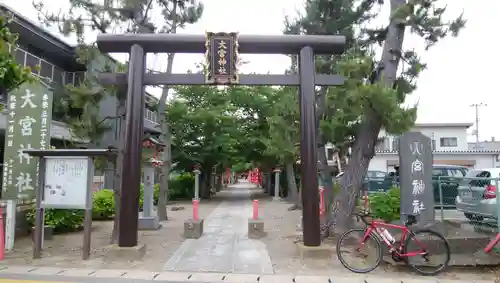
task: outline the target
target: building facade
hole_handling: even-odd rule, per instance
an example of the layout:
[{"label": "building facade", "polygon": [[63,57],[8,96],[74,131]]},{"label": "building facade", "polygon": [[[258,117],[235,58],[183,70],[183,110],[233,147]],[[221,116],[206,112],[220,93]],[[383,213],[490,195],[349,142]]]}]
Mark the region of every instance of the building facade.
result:
[{"label": "building facade", "polygon": [[[86,142],[77,138],[72,132],[70,127],[61,121],[63,114],[57,104],[63,99],[63,86],[68,84],[76,86],[84,80],[88,69],[107,63],[112,65],[115,61],[109,57],[102,58],[95,62],[91,62],[89,66],[83,66],[76,61],[76,49],[44,29],[38,24],[31,21],[4,4],[0,4],[0,11],[11,13],[14,17],[9,27],[10,31],[19,35],[15,53],[15,60],[21,65],[31,67],[33,74],[41,78],[47,83],[46,87],[48,92],[52,92],[54,97],[51,131],[51,143],[58,145],[65,141],[81,143]],[[157,104],[158,100],[152,96],[146,93],[146,105],[144,121],[145,131],[151,133],[159,133],[157,113],[148,108]],[[107,121],[110,129],[103,135],[102,139],[96,142],[93,147],[107,148],[109,146],[116,146],[118,138],[119,119]],[[99,103],[99,117],[117,116],[117,100],[115,96],[107,96]],[[3,147],[6,124],[6,111],[0,114],[0,144]]]},{"label": "building facade", "polygon": [[[471,148],[467,140],[467,129],[473,125],[472,123],[417,123],[411,131],[420,132],[431,138],[434,156],[434,164],[458,165],[465,166],[472,168],[487,168],[496,167],[500,165],[499,159],[500,149]],[[399,165],[398,148],[398,137],[388,134],[383,130],[379,134],[380,142],[376,149],[376,155],[370,163],[369,170],[379,170],[388,172],[393,170],[394,166]]]},{"label": "building facade", "polygon": [[[118,63],[112,58],[104,54],[86,65],[78,64],[76,57],[76,48],[68,44],[53,34],[44,29],[37,23],[31,21],[6,5],[0,3],[0,10],[3,14],[7,13],[13,15],[13,19],[9,24],[9,30],[19,36],[16,46],[9,46],[15,50],[15,59],[18,64],[30,67],[34,75],[40,78],[40,82],[20,87],[27,89],[37,95],[52,94],[53,99],[50,129],[50,145],[58,148],[77,147],[101,148],[118,147],[119,139],[119,131],[123,118],[118,118],[117,107],[118,103],[116,95],[105,95],[99,102],[97,109],[98,121],[105,121],[107,129],[99,139],[90,141],[80,137],[74,133],[70,125],[63,122],[67,117],[76,118],[83,113],[81,109],[62,106],[69,98],[65,86],[70,85],[77,86],[84,81],[89,71],[100,70],[105,66],[116,67]],[[4,111],[0,111],[0,158],[0,165],[3,171],[1,182],[8,179],[3,177],[8,169],[13,157],[5,157],[8,151],[5,145],[9,139],[12,121],[9,116],[8,107],[4,107]],[[157,114],[154,110],[159,100],[146,92],[146,108],[144,112],[144,129],[146,133],[156,135],[160,132]],[[111,187],[112,177],[105,182],[104,176],[94,176],[94,185]],[[6,106],[9,94],[0,93],[0,103]],[[20,167],[15,164],[9,167]],[[105,175],[104,171],[97,175]]]}]

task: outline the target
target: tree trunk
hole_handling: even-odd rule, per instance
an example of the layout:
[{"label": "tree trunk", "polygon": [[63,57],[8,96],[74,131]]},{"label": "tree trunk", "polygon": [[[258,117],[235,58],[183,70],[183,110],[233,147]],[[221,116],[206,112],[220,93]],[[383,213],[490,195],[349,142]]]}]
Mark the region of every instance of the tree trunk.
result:
[{"label": "tree trunk", "polygon": [[[341,191],[334,201],[333,216],[336,222],[335,229],[335,233],[341,233],[345,231],[350,227],[352,220],[350,216],[355,206],[357,197],[370,162],[374,155],[379,133],[382,127],[382,123],[378,114],[373,109],[369,109],[365,114],[356,136],[356,140],[353,146],[350,159],[341,181]],[[405,25],[401,23],[401,19],[392,18],[388,30],[387,36],[384,43],[381,64],[381,71],[378,73],[377,80],[387,87],[391,88],[396,80],[399,61],[404,39]],[[392,16],[399,8],[406,4],[406,0],[390,0]]]},{"label": "tree trunk", "polygon": [[[168,220],[167,210],[168,194],[168,182],[171,165],[171,136],[165,114],[165,106],[170,86],[166,85],[163,88],[158,107],[158,115],[160,119],[161,136],[161,140],[165,142],[166,146],[165,150],[162,153],[162,159],[166,165],[160,167],[160,187],[159,198],[157,208],[159,221]],[[171,33],[175,34],[177,26],[177,13],[178,1],[173,1],[173,7],[171,13],[173,15]],[[168,75],[172,74],[173,64],[175,53],[168,53],[166,73]]]},{"label": "tree trunk", "polygon": [[319,165],[318,169],[321,180],[322,185],[324,188],[324,195],[326,210],[329,211],[330,205],[333,201],[333,194],[334,196],[332,177],[333,173],[331,168],[329,167],[326,152],[325,143],[325,139],[321,132],[320,125],[321,120],[324,119],[324,115],[326,106],[326,96],[328,88],[323,86],[319,91],[316,99],[317,103],[317,115],[315,123],[317,134],[317,154]]},{"label": "tree trunk", "polygon": [[120,213],[120,208],[121,186],[122,188],[121,179],[121,175],[123,164],[124,143],[125,137],[124,135],[125,131],[125,101],[118,98],[118,103],[117,112],[120,117],[119,119],[118,136],[119,137],[117,146],[118,148],[118,154],[115,163],[115,177],[113,186],[114,192],[115,214],[114,216],[113,227],[110,240],[110,244],[116,244],[118,237]]},{"label": "tree trunk", "polygon": [[159,182],[160,186],[159,191],[159,195],[157,207],[157,213],[159,221],[168,220],[167,208],[168,196],[168,183],[172,161],[171,160],[171,138],[169,132],[168,125],[164,115],[158,114],[161,118],[162,122],[161,123],[162,140],[165,141],[166,146],[162,154],[162,160],[164,161],[164,165],[159,168],[159,175],[160,179]]},{"label": "tree trunk", "polygon": [[272,169],[271,171],[267,171],[269,172],[265,174],[266,177],[264,185],[265,186],[265,190],[268,195],[272,196],[273,190],[274,192],[273,188],[272,184],[273,184],[272,178],[273,176]]},{"label": "tree trunk", "polygon": [[289,162],[285,164],[286,180],[287,178],[288,193],[287,200],[296,204],[298,204],[299,197],[298,192],[297,184],[296,184],[294,168],[293,163]]},{"label": "tree trunk", "polygon": [[337,152],[335,155],[337,169],[339,174],[341,171],[342,173],[342,168],[344,168],[345,162],[342,162],[342,159],[340,159],[345,157],[339,153],[341,152]]},{"label": "tree trunk", "polygon": [[217,171],[212,170],[210,174],[210,183],[209,188],[208,195],[209,199],[212,195],[212,192],[216,190],[215,188],[217,180]]},{"label": "tree trunk", "polygon": [[200,174],[200,182],[199,195],[200,199],[206,198],[208,196],[207,191],[209,191],[210,179],[210,174],[206,172],[202,172],[204,173]]},{"label": "tree trunk", "polygon": [[202,168],[206,169],[201,173],[200,189],[199,193],[200,197],[206,199],[206,198],[210,198],[210,192],[213,180],[212,172],[213,168],[214,167],[210,164],[202,164]]},{"label": "tree trunk", "polygon": [[352,150],[353,152],[351,162],[348,164],[341,181],[341,192],[334,197],[334,202],[331,209],[332,213],[331,217],[334,217],[336,222],[335,229],[335,233],[342,233],[349,229],[351,222],[351,217],[350,216],[355,206],[356,198],[359,194],[359,190],[362,184],[363,178],[367,171],[370,161],[374,155],[374,149],[377,141],[377,137],[381,127],[379,119],[370,119],[364,121],[363,124],[360,128],[360,132],[357,136],[358,142],[355,143]]}]

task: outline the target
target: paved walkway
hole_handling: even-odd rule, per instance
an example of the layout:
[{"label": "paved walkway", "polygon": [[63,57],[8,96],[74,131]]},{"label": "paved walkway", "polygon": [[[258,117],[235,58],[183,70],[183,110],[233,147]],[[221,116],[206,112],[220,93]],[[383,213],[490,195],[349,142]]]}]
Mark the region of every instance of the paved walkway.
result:
[{"label": "paved walkway", "polygon": [[273,274],[272,263],[265,245],[261,240],[248,239],[247,234],[248,219],[252,216],[252,203],[250,199],[251,190],[254,186],[248,183],[242,183],[230,186],[227,190],[217,193],[217,197],[225,200],[209,215],[205,218],[204,229],[204,235],[198,239],[187,239],[166,263],[164,267],[164,271],[207,272],[236,273]]}]

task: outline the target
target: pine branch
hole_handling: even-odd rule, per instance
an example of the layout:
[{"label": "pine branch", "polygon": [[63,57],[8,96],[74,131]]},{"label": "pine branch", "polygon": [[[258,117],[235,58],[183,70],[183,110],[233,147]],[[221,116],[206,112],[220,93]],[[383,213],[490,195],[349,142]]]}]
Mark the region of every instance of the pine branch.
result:
[{"label": "pine branch", "polygon": [[99,126],[99,125],[107,120],[119,119],[123,117],[124,115],[120,116],[106,116],[101,120],[99,122],[98,121],[96,125]]}]

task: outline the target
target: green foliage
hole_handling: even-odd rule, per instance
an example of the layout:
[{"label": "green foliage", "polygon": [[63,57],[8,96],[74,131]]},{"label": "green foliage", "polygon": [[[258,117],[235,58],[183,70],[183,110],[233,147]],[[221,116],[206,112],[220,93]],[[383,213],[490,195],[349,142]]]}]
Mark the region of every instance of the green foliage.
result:
[{"label": "green foliage", "polygon": [[230,94],[227,90],[209,86],[188,86],[176,88],[176,96],[172,102],[167,106],[166,114],[171,127],[172,137],[172,158],[178,162],[177,168],[186,171],[191,171],[195,163],[203,164],[208,162],[213,164],[206,166],[209,168],[217,163],[228,164],[235,151],[235,145],[239,143],[238,119],[233,115],[236,109],[231,103]]},{"label": "green foliage", "polygon": [[113,190],[103,189],[93,193],[93,197],[92,218],[95,220],[100,220],[111,219],[114,215],[115,211],[114,194]]},{"label": "green foliage", "polygon": [[192,173],[185,173],[174,179],[169,181],[169,200],[192,199],[194,196],[194,188],[195,178]]},{"label": "green foliage", "polygon": [[231,167],[231,171],[237,173],[245,173],[249,171],[252,167],[252,164],[248,162],[240,162],[235,164]]},{"label": "green foliage", "polygon": [[384,220],[385,222],[389,222],[400,219],[400,188],[396,187],[384,192],[379,192],[375,193],[369,197],[369,203],[371,212],[374,218]]},{"label": "green foliage", "polygon": [[[341,34],[346,36],[347,53],[340,56],[319,56],[316,63],[318,71],[325,73],[336,73],[344,75],[348,79],[343,86],[321,90],[318,97],[320,126],[321,131],[320,136],[324,142],[330,141],[339,148],[350,147],[355,143],[360,133],[361,118],[371,112],[375,117],[371,120],[377,120],[381,128],[385,128],[390,133],[398,134],[406,131],[413,126],[416,116],[416,107],[405,108],[401,106],[405,101],[406,95],[416,89],[415,81],[420,72],[427,66],[420,61],[417,53],[413,50],[392,52],[403,62],[399,75],[394,78],[381,76],[384,68],[371,51],[374,44],[386,42],[388,34],[388,25],[378,29],[367,28],[367,24],[379,14],[379,5],[388,4],[389,1],[367,0],[344,1],[340,0],[311,0],[304,3],[305,12],[292,19],[287,18],[285,22],[285,33],[294,34]],[[411,31],[424,39],[428,48],[449,34],[456,36],[465,23],[461,15],[453,21],[447,22],[442,19],[446,9],[438,6],[436,0],[411,0],[391,13],[390,21],[398,21],[399,28],[409,26]],[[296,67],[295,60],[292,69]],[[388,83],[388,79],[394,80]]]},{"label": "green foliage", "polygon": [[[294,20],[286,19],[285,33],[294,34],[314,34],[345,35],[347,52],[342,55],[317,57],[316,62],[317,71],[322,73],[341,74],[345,76],[346,84],[332,88],[319,88],[316,98],[317,115],[320,132],[318,136],[318,144],[323,145],[330,141],[343,155],[352,154],[341,182],[342,189],[336,200],[341,201],[351,209],[369,163],[374,156],[380,130],[385,129],[387,133],[397,135],[410,129],[415,123],[418,104],[405,108],[406,97],[417,88],[416,82],[419,75],[426,67],[415,50],[405,50],[404,38],[406,29],[422,38],[428,48],[448,35],[456,36],[465,23],[461,15],[451,22],[444,21],[445,7],[440,7],[437,0],[407,0],[400,1],[368,0],[312,0],[304,2],[304,12],[299,14]],[[370,21],[379,15],[382,5],[387,5],[391,14],[381,28],[374,28]],[[347,228],[351,211],[333,211],[338,225],[342,229]],[[383,47],[379,60],[373,51],[377,44]],[[296,71],[297,63],[296,58],[292,58],[292,71]]]},{"label": "green foliage", "polygon": [[[60,233],[76,231],[80,230],[83,226],[84,216],[83,210],[69,209],[71,210],[63,209],[45,209],[45,225],[48,225],[53,228],[55,233]],[[114,215],[115,211],[114,198],[113,200],[114,192],[111,190],[104,189],[93,193],[93,199],[92,218],[95,220],[104,220],[111,219]],[[27,221],[30,225],[34,225],[35,219],[34,209],[27,214]]]},{"label": "green foliage", "polygon": [[[110,122],[120,117],[116,116],[110,116],[102,117],[99,113],[99,109],[101,101],[108,96],[113,96],[117,95],[117,87],[105,86],[100,85],[97,79],[97,73],[101,72],[110,71],[109,59],[98,51],[95,47],[79,45],[77,55],[82,57],[77,57],[76,61],[86,64],[88,70],[84,80],[77,82],[76,86],[68,85],[64,86],[54,104],[55,109],[59,115],[58,120],[68,123],[71,127],[73,134],[80,139],[87,140],[97,144],[103,135],[105,133],[111,129]],[[117,70],[120,65],[112,61],[112,71]],[[96,64],[96,61],[102,62],[102,64]]]},{"label": "green foliage", "polygon": [[[53,228],[54,233],[61,233],[77,231],[81,230],[83,227],[84,215],[84,211],[80,210],[54,209],[44,209],[45,215],[44,219],[45,225],[49,226]],[[35,213],[34,209],[26,215],[27,221],[33,228],[35,220]]]},{"label": "green foliage", "polygon": [[[60,233],[77,231],[83,228],[84,215],[83,210],[77,210],[73,209],[69,210],[61,209],[45,209],[45,224],[53,228],[55,233]],[[113,218],[115,213],[114,190],[103,189],[93,193],[93,201],[92,216],[93,220],[108,220]],[[194,177],[192,173],[184,173],[179,176],[169,181],[169,200],[182,200],[191,199],[194,195]],[[27,222],[33,226],[35,221],[34,209],[27,214]],[[159,184],[154,184],[154,204],[158,204],[159,190]],[[144,199],[144,188],[141,183],[140,194],[140,207],[142,210]]]},{"label": "green foliage", "polygon": [[17,34],[10,32],[8,25],[12,19],[12,15],[10,15],[0,12],[0,93],[8,93],[8,92],[18,88],[21,84],[35,80],[30,68],[19,65],[15,60],[15,48],[18,37]]},{"label": "green foliage", "polygon": [[[125,33],[148,32],[169,33],[199,20],[203,12],[204,7],[201,3],[191,0],[175,1],[171,0],[143,1],[138,0],[128,1],[113,1],[78,0],[69,2],[69,8],[66,12],[60,11],[53,13],[47,10],[43,1],[34,1],[33,6],[38,12],[39,20],[46,26],[56,25],[64,36],[75,36],[78,43],[76,50],[76,61],[88,70],[85,80],[76,86],[65,86],[60,95],[55,101],[54,108],[58,119],[69,124],[74,134],[81,139],[89,140],[96,145],[104,133],[110,129],[111,120],[119,118],[120,114],[116,116],[102,117],[99,113],[100,101],[107,95],[118,95],[115,87],[102,86],[96,79],[97,72],[126,71],[123,65],[100,53],[96,46],[86,40],[87,31],[92,30],[101,33],[115,32],[115,28],[127,27]],[[159,10],[164,19],[164,25],[155,25],[152,10]],[[123,96],[117,98],[123,101]],[[74,13],[75,8],[79,13]]]},{"label": "green foliage", "polygon": [[294,87],[283,87],[278,90],[271,92],[270,93],[269,97],[272,102],[273,106],[266,117],[269,128],[269,138],[265,141],[267,155],[274,156],[283,164],[287,162],[294,163],[298,158],[299,132],[300,118],[299,113],[298,88]]}]

